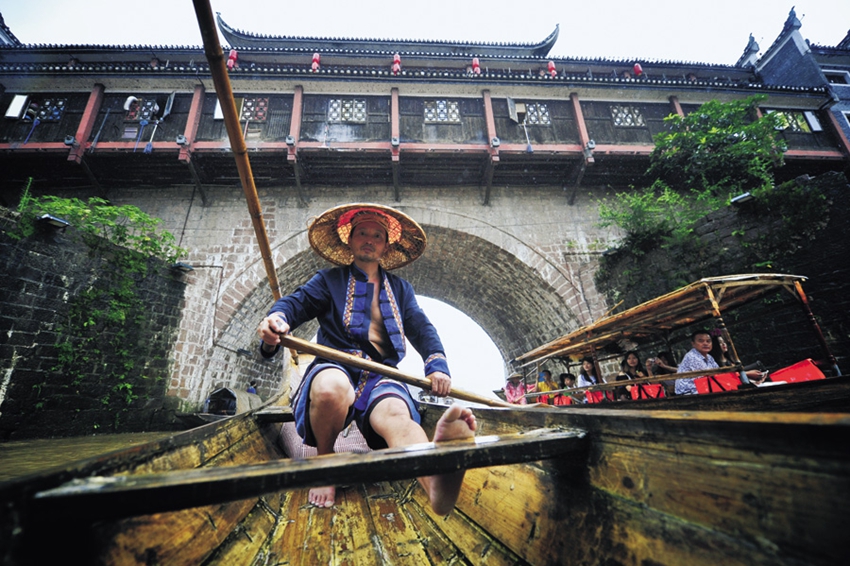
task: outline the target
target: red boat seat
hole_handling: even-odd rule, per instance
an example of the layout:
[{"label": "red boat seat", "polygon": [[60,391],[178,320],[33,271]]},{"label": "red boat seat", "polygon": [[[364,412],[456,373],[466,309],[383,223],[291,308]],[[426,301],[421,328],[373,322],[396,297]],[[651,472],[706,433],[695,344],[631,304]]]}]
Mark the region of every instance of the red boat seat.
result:
[{"label": "red boat seat", "polygon": [[823,373],[813,362],[810,358],[770,373],[771,381],[799,382],[826,378]]},{"label": "red boat seat", "polygon": [[561,394],[554,396],[554,405],[557,406],[569,405],[572,404],[572,398],[567,395]]},{"label": "red boat seat", "polygon": [[632,400],[656,398],[661,398],[665,397],[664,389],[662,384],[640,384],[632,387],[631,392]]},{"label": "red boat seat", "polygon": [[703,376],[694,380],[694,384],[699,394],[711,393],[716,392],[737,390],[741,382],[740,378],[737,373],[730,372],[709,376]]},{"label": "red boat seat", "polygon": [[605,401],[613,401],[613,393],[609,391],[586,391],[586,398],[588,403],[599,403]]}]

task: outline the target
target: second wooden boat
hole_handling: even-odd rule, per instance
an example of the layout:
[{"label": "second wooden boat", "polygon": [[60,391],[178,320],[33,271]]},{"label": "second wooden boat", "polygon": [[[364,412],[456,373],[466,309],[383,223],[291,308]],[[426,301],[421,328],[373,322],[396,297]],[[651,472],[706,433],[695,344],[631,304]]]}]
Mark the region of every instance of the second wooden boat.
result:
[{"label": "second wooden boat", "polygon": [[[794,297],[803,312],[822,354],[816,365],[812,360],[803,360],[786,369],[774,367],[773,381],[757,386],[750,384],[740,361],[724,368],[687,375],[678,374],[607,383],[561,391],[577,400],[571,407],[582,406],[585,399],[607,401],[613,398],[610,392],[627,384],[634,386],[633,401],[605,403],[612,408],[689,410],[802,411],[850,411],[850,380],[845,379],[810,309],[802,285],[806,277],[780,274],[740,274],[703,279],[625,311],[601,319],[517,357],[516,361],[524,366],[539,366],[548,360],[573,360],[590,355],[596,362],[599,376],[599,361],[622,356],[625,350],[672,350],[669,339],[674,332],[711,322],[726,339],[733,360],[738,360],[735,344],[727,329],[723,314],[776,293]],[[661,383],[682,377],[701,378],[696,387],[707,394],[641,399],[651,395],[640,395],[648,384],[658,395]],[[715,379],[721,374],[729,374],[732,379]],[[540,394],[529,394],[530,402]]]}]

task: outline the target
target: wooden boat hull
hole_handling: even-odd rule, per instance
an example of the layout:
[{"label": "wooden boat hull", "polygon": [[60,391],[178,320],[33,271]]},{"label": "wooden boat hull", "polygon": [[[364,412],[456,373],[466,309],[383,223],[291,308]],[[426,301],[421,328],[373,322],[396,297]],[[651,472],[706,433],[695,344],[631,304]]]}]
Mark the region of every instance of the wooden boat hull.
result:
[{"label": "wooden boat hull", "polygon": [[837,522],[847,504],[850,485],[850,453],[840,448],[850,420],[844,415],[643,412],[596,409],[570,412],[553,409],[519,413],[481,409],[476,412],[483,432],[509,431],[530,426],[576,426],[587,430],[590,440],[586,460],[554,459],[537,463],[469,471],[456,512],[531,564],[601,563],[642,564],[844,564],[850,555]]},{"label": "wooden boat hull", "polygon": [[[280,462],[276,423],[265,423],[252,412],[183,433],[166,440],[0,485],[2,545],[6,564],[53,563],[67,559],[70,548],[81,563],[158,564],[385,564],[460,563],[514,564],[605,563],[634,564],[844,564],[849,556],[841,526],[850,495],[850,453],[845,449],[850,420],[846,414],[637,411],[591,408],[575,411],[552,408],[476,409],[481,435],[507,435],[534,429],[583,431],[557,453],[542,451],[529,462],[469,469],[456,509],[446,518],[433,516],[415,479],[399,479],[398,469],[416,470],[451,469],[488,461],[474,458],[481,445],[444,460],[409,454],[339,455],[301,462]],[[104,487],[111,474],[145,475],[157,470],[204,469],[233,474],[233,490],[222,488],[220,500],[176,511],[150,512],[117,519],[82,518],[96,512],[90,503],[80,503],[78,518],[68,520],[67,508],[36,498],[76,477],[103,476]],[[306,487],[347,469],[350,482],[339,488],[334,509],[314,509],[306,503]],[[301,468],[297,481],[281,489],[280,470]],[[432,428],[443,407],[425,405],[423,423]],[[248,475],[257,492],[249,497],[236,484]],[[187,501],[200,487],[186,486]],[[180,507],[173,496],[162,508]],[[508,462],[518,447],[504,448]]]}]

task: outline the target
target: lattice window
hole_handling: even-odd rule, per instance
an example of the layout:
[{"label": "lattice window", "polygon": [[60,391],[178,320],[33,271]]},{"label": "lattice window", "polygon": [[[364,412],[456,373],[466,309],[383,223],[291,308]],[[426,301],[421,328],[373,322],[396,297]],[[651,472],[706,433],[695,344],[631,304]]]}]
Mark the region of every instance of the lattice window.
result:
[{"label": "lattice window", "polygon": [[547,104],[537,103],[526,103],[526,109],[527,113],[526,118],[526,123],[529,125],[551,125],[551,120],[549,110]]},{"label": "lattice window", "polygon": [[155,118],[159,110],[159,107],[155,100],[136,99],[130,103],[125,120],[128,121],[139,121],[143,120],[150,121]]},{"label": "lattice window", "polygon": [[776,129],[783,130],[788,130],[795,133],[811,133],[812,131],[803,112],[793,111],[774,111],[779,117],[780,126]]},{"label": "lattice window", "polygon": [[460,114],[459,103],[456,101],[437,100],[435,101],[425,101],[424,117],[425,123],[460,123]]},{"label": "lattice window", "polygon": [[268,115],[269,97],[260,97],[250,98],[246,97],[243,102],[241,112],[241,120],[246,120],[252,122],[266,122]]},{"label": "lattice window", "polygon": [[615,126],[626,127],[645,127],[646,123],[639,107],[626,105],[613,105],[611,108],[611,113]]},{"label": "lattice window", "polygon": [[337,99],[332,99],[329,102],[328,121],[331,122],[365,123],[367,114],[366,109],[366,103],[365,99],[355,99],[351,100]]},{"label": "lattice window", "polygon": [[57,122],[61,120],[68,99],[52,99],[48,98],[38,102],[30,102],[24,115],[28,119],[37,119],[41,122]]}]

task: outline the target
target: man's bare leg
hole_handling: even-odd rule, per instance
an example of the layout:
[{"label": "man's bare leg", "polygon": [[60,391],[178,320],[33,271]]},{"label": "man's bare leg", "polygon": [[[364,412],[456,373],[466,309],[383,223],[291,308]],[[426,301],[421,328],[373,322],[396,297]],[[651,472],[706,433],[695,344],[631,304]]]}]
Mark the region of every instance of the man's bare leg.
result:
[{"label": "man's bare leg", "polygon": [[[311,382],[309,417],[312,430],[317,442],[317,454],[321,455],[333,453],[334,445],[337,437],[344,427],[344,423],[350,407],[354,402],[355,394],[347,375],[339,369],[327,369],[318,373]],[[310,489],[307,500],[316,507],[332,507],[335,499],[335,486],[325,486]]]},{"label": "man's bare leg", "polygon": [[[405,402],[397,398],[390,397],[379,402],[372,411],[370,423],[375,432],[382,436],[390,447],[403,446],[427,442],[427,436],[421,426],[412,420]],[[465,469],[454,473],[417,478],[428,495],[432,509],[439,515],[447,515],[454,507],[462,485]],[[470,409],[459,405],[453,405],[442,415],[437,424],[434,437],[435,442],[473,437],[478,425]]]}]

